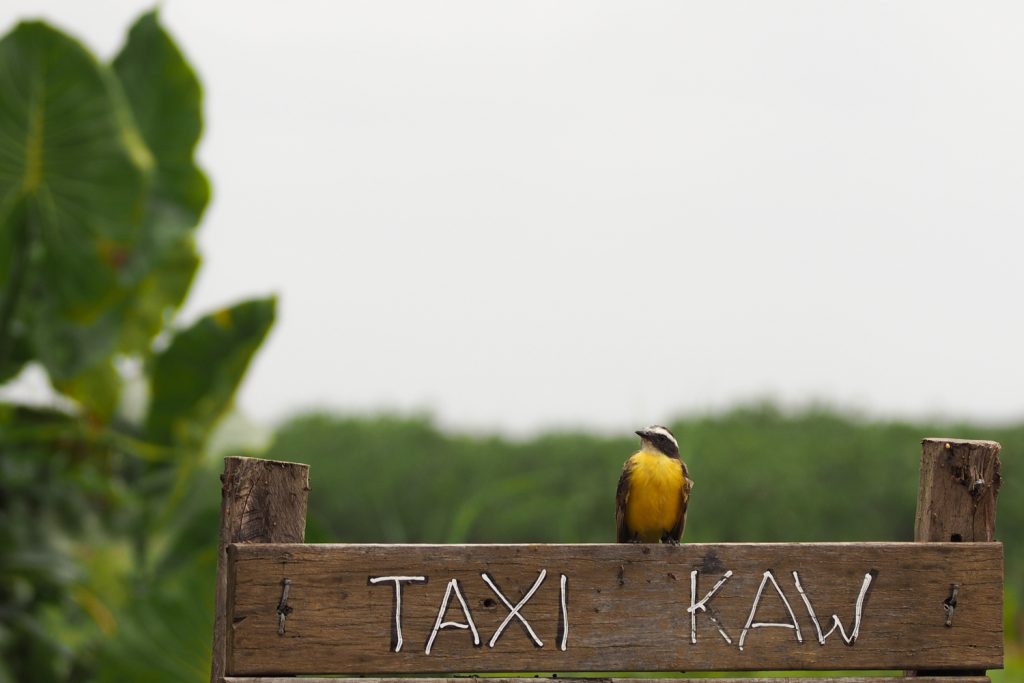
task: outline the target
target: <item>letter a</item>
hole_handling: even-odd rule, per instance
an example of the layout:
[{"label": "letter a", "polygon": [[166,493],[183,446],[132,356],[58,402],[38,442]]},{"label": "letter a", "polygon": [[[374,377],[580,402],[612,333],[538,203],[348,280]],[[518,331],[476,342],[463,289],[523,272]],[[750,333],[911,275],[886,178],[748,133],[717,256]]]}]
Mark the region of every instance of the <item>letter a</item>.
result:
[{"label": "letter a", "polygon": [[[754,599],[748,619],[741,633],[738,643],[739,650],[743,650],[745,639],[750,629],[764,627],[777,627],[794,629],[796,638],[799,643],[803,642],[800,628],[788,600],[770,571],[765,571],[760,585]],[[754,622],[753,620],[765,587],[769,580],[780,597],[792,622]]]},{"label": "letter a", "polygon": [[[457,579],[451,579],[447,586],[444,598],[441,603],[435,624],[426,644],[425,654],[429,655],[434,641],[439,631],[446,628],[470,629],[472,633],[474,646],[479,646],[481,641],[476,627],[467,604],[461,592]],[[453,591],[458,599],[467,622],[465,623],[449,621],[442,621],[448,608],[451,595]]]}]

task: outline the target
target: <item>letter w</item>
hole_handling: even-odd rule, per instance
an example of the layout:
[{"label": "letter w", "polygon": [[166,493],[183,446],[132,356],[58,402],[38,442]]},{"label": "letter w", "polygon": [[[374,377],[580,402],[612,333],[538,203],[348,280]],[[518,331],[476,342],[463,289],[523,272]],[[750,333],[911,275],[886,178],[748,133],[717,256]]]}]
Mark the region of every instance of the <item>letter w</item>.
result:
[{"label": "letter w", "polygon": [[796,587],[803,601],[816,630],[819,644],[824,645],[828,637],[837,629],[846,644],[852,646],[858,637],[862,618],[864,601],[869,588],[877,572],[873,570],[865,574],[855,605],[853,630],[848,635],[837,615],[832,615],[832,626],[827,632],[823,632],[810,600],[801,584],[798,572],[792,571]]}]

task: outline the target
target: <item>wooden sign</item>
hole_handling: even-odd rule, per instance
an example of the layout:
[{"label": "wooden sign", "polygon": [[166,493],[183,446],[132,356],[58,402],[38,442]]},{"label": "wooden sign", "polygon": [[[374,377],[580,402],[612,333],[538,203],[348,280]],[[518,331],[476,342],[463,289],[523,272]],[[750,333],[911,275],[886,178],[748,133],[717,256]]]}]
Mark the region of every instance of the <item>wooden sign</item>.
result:
[{"label": "wooden sign", "polygon": [[998,543],[826,543],[818,544],[546,545],[352,545],[236,544],[228,547],[227,670],[228,675],[498,672],[697,671],[784,669],[984,669],[1002,666],[1002,545]]}]

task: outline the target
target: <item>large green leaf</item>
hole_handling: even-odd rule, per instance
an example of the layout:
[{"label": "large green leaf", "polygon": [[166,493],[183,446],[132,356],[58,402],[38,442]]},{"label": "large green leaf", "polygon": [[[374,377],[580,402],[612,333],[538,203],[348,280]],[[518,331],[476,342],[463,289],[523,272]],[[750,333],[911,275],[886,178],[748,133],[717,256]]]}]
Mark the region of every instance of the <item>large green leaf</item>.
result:
[{"label": "large green leaf", "polygon": [[147,439],[161,444],[195,446],[205,438],[216,421],[228,407],[253,355],[264,339],[274,320],[276,302],[274,297],[247,301],[203,317],[192,326],[175,335],[167,349],[153,357],[151,377],[151,398],[145,429]]},{"label": "large green leaf", "polygon": [[121,342],[122,351],[145,352],[151,340],[163,327],[168,313],[176,309],[185,298],[199,263],[191,235],[209,201],[209,182],[194,161],[194,151],[202,131],[202,90],[196,74],[177,46],[161,25],[155,11],[144,14],[132,27],[125,45],[112,64],[120,79],[140,132],[155,159],[155,173],[148,203],[142,243],[132,262],[132,267],[143,276],[143,281],[132,297]]},{"label": "large green leaf", "polygon": [[[40,340],[76,345],[81,340],[65,328],[83,329],[98,324],[102,329],[86,336],[85,347],[49,351],[42,359],[52,377],[67,378],[101,361],[114,345],[102,315],[125,298],[133,277],[129,265],[142,233],[152,158],[133,125],[116,77],[77,42],[41,22],[20,23],[0,41],[0,228],[7,233],[0,241],[0,301],[12,301],[13,313],[0,331],[2,337],[18,322],[30,328],[38,353]],[[29,264],[23,279],[7,278],[18,262]]]},{"label": "large green leaf", "polygon": [[27,212],[25,198],[14,198],[8,211],[0,210],[0,383],[15,376],[32,355],[24,323],[17,316],[22,291],[24,287],[29,265]]},{"label": "large green leaf", "polygon": [[197,224],[209,200],[209,183],[192,158],[202,130],[202,90],[196,74],[177,46],[160,24],[156,11],[142,15],[131,29],[127,42],[112,64],[120,79],[140,132],[156,161],[156,176],[153,188],[153,209],[157,215],[160,229],[174,237],[183,229],[189,229]]},{"label": "large green leaf", "polygon": [[94,421],[105,423],[112,417],[117,407],[120,395],[121,378],[112,361],[108,360],[98,363],[73,377],[55,382],[55,387],[64,394],[77,400],[86,410],[89,417]]},{"label": "large green leaf", "polygon": [[121,316],[122,320],[120,347],[125,352],[146,352],[153,338],[170,322],[171,313],[176,310],[186,296],[200,261],[191,235],[186,235],[163,250],[155,264],[135,289]]}]

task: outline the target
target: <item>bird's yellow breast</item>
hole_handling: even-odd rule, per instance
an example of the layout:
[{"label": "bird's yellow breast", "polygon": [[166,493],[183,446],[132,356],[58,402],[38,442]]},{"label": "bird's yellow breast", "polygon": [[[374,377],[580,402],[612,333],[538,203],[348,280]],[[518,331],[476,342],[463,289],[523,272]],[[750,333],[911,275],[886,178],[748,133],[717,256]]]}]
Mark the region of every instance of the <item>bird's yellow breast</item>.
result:
[{"label": "bird's yellow breast", "polygon": [[630,457],[631,468],[628,499],[626,505],[626,525],[645,542],[656,542],[678,522],[681,512],[684,478],[680,461],[660,454],[641,451]]}]

